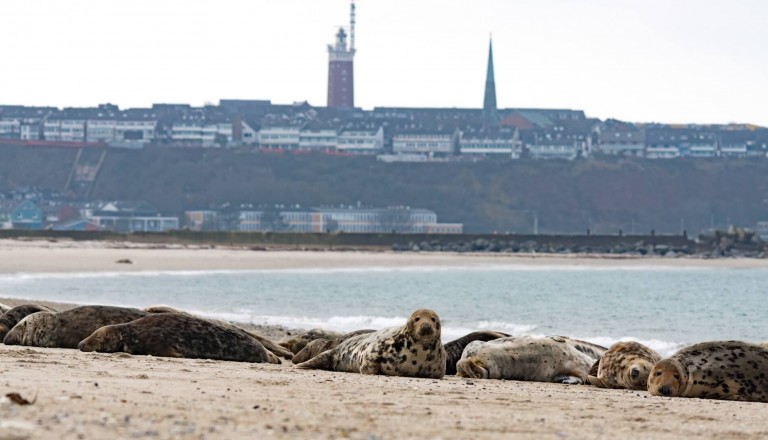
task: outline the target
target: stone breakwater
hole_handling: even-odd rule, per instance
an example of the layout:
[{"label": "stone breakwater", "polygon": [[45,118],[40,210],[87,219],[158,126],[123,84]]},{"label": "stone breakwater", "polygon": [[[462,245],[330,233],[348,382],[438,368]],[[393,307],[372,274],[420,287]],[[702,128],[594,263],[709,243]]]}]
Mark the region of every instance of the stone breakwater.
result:
[{"label": "stone breakwater", "polygon": [[504,236],[499,238],[463,240],[458,235],[455,240],[440,239],[415,241],[393,244],[391,250],[401,252],[444,252],[467,253],[531,253],[554,254],[608,254],[632,257],[651,256],[674,258],[690,256],[704,258],[739,257],[754,258],[765,258],[768,254],[768,246],[755,233],[738,230],[724,232],[720,231],[700,236],[694,241],[680,236],[675,237],[653,236],[633,241],[620,236],[542,236],[541,239],[533,238],[518,240]]}]

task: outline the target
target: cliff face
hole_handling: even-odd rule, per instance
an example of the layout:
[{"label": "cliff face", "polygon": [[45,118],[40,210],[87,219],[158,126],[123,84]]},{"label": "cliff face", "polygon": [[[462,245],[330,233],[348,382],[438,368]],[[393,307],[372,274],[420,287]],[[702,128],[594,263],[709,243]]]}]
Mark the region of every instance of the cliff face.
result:
[{"label": "cliff face", "polygon": [[[685,160],[665,161],[627,160],[563,162],[519,161],[514,162],[385,164],[368,157],[338,157],[312,154],[302,155],[256,154],[232,151],[172,150],[151,149],[142,151],[110,150],[90,195],[91,199],[147,200],[164,212],[179,214],[185,209],[206,207],[219,203],[298,204],[309,206],[328,204],[405,205],[435,210],[441,222],[464,222],[466,232],[532,232],[535,216],[541,233],[579,233],[591,229],[593,233],[615,233],[620,229],[627,233],[646,233],[653,229],[658,233],[679,233],[682,225],[692,235],[711,224],[722,229],[729,223],[750,227],[758,220],[768,219],[768,160]],[[4,148],[0,153],[0,192],[26,185],[63,191],[77,152],[52,149]]]}]

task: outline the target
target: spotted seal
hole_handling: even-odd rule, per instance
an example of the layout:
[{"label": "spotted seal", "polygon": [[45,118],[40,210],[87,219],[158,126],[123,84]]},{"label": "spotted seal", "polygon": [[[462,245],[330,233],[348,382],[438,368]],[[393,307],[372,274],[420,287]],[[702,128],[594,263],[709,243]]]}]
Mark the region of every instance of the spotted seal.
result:
[{"label": "spotted seal", "polygon": [[477,341],[470,343],[466,348],[456,366],[458,375],[462,377],[547,382],[557,382],[573,384],[584,383],[595,359],[575,348],[570,338],[558,337],[541,337],[522,336],[516,337],[501,338],[485,342]]},{"label": "spotted seal", "polygon": [[768,402],[768,348],[755,344],[739,341],[711,341],[691,345],[656,363],[652,369],[648,379],[648,390],[653,395],[675,397],[692,397],[725,400]]},{"label": "spotted seal", "polygon": [[343,335],[342,333],[316,328],[308,331],[293,335],[280,342],[279,345],[291,351],[294,355],[300,352],[307,344],[313,340],[320,339],[333,340]]},{"label": "spotted seal", "polygon": [[475,331],[443,345],[446,351],[446,375],[456,375],[456,364],[461,357],[464,350],[467,345],[472,342],[477,341],[487,342],[488,341],[511,336],[507,334],[494,331],[485,330],[481,331]]},{"label": "spotted seal", "polygon": [[635,390],[647,390],[648,376],[655,363],[662,359],[657,352],[642,344],[632,341],[614,343],[608,350],[593,366],[588,377],[588,383],[600,388],[619,388]]},{"label": "spotted seal", "polygon": [[313,340],[307,343],[303,349],[293,356],[292,361],[293,364],[298,364],[306,361],[316,356],[325,351],[335,348],[344,341],[350,338],[358,335],[371,333],[376,330],[365,329],[351,332],[331,340],[322,338]]},{"label": "spotted seal", "polygon": [[31,304],[25,304],[13,308],[7,311],[0,316],[0,341],[4,339],[7,334],[16,324],[27,316],[39,312],[56,312],[56,310],[43,305]]},{"label": "spotted seal", "polygon": [[296,365],[297,368],[312,369],[319,369],[367,374],[378,374],[394,376],[406,376],[438,379],[444,377],[446,353],[440,339],[441,331],[440,321],[436,312],[426,309],[420,309],[413,312],[403,326],[384,329],[370,333],[351,337],[333,349],[324,352],[308,361]]},{"label": "spotted seal", "polygon": [[162,313],[147,316],[127,323],[103,326],[78,344],[78,348],[85,352],[124,352],[136,355],[149,355],[163,357],[176,357],[246,362],[273,363],[279,364],[281,360],[243,330],[220,325],[209,320],[185,314],[171,313]]},{"label": "spotted seal", "polygon": [[44,347],[69,348],[77,348],[79,342],[87,337],[97,329],[103,326],[127,322],[149,315],[140,309],[96,305],[82,306],[56,313],[48,312],[39,312],[29,315],[18,323],[9,331],[4,340],[5,345],[20,345]]}]

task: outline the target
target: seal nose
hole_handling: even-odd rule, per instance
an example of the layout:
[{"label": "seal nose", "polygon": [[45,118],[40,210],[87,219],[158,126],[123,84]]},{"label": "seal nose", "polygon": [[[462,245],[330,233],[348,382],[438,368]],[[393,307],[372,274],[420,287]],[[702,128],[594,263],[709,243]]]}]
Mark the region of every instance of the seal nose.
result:
[{"label": "seal nose", "polygon": [[429,323],[425,323],[420,326],[419,330],[419,334],[423,336],[428,336],[433,334],[434,332],[432,325],[429,324]]},{"label": "seal nose", "polygon": [[668,396],[671,394],[671,390],[670,385],[667,384],[660,386],[659,390],[663,396]]}]

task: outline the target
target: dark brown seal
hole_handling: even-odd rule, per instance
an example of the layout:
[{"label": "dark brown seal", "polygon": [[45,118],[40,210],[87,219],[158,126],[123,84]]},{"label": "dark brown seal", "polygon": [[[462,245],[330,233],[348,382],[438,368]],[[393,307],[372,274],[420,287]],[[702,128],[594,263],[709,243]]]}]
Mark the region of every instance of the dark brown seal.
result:
[{"label": "dark brown seal", "polygon": [[696,344],[683,348],[671,356],[656,363],[651,371],[648,380],[648,390],[652,395],[674,397],[690,397],[727,400],[768,402],[768,348],[755,344],[739,341],[710,341]]},{"label": "dark brown seal", "polygon": [[0,340],[3,340],[7,334],[16,324],[29,315],[39,312],[56,312],[56,310],[46,306],[34,304],[25,304],[13,308],[4,313],[0,317]]},{"label": "dark brown seal", "polygon": [[352,337],[363,334],[371,333],[376,330],[365,329],[351,332],[332,340],[321,338],[310,341],[303,349],[293,356],[292,361],[293,364],[298,364],[306,361],[320,354],[325,351],[335,348],[344,341]]},{"label": "dark brown seal", "polygon": [[429,378],[442,378],[445,373],[445,350],[440,340],[441,330],[439,316],[429,309],[420,309],[412,313],[405,325],[381,330],[352,337],[343,342],[336,347],[296,366],[297,368],[314,369],[372,374]]},{"label": "dark brown seal", "polygon": [[504,333],[486,330],[470,333],[460,338],[443,345],[446,351],[446,375],[456,375],[456,364],[461,357],[466,346],[473,341],[479,341],[486,342],[492,340],[510,336],[510,335]]},{"label": "dark brown seal", "polygon": [[108,306],[91,305],[78,307],[57,313],[45,312],[39,312],[29,315],[14,326],[5,337],[4,343],[8,345],[20,345],[44,347],[69,348],[77,348],[78,343],[102,326],[127,322],[147,316],[148,313],[138,309]]},{"label": "dark brown seal", "polygon": [[279,364],[280,360],[260,343],[244,331],[230,326],[223,326],[206,319],[178,313],[163,313],[150,315],[127,323],[101,327],[77,346],[81,351],[116,352],[124,352],[136,355],[149,355],[163,357],[173,357],[207,359],[244,362],[266,362]]}]

